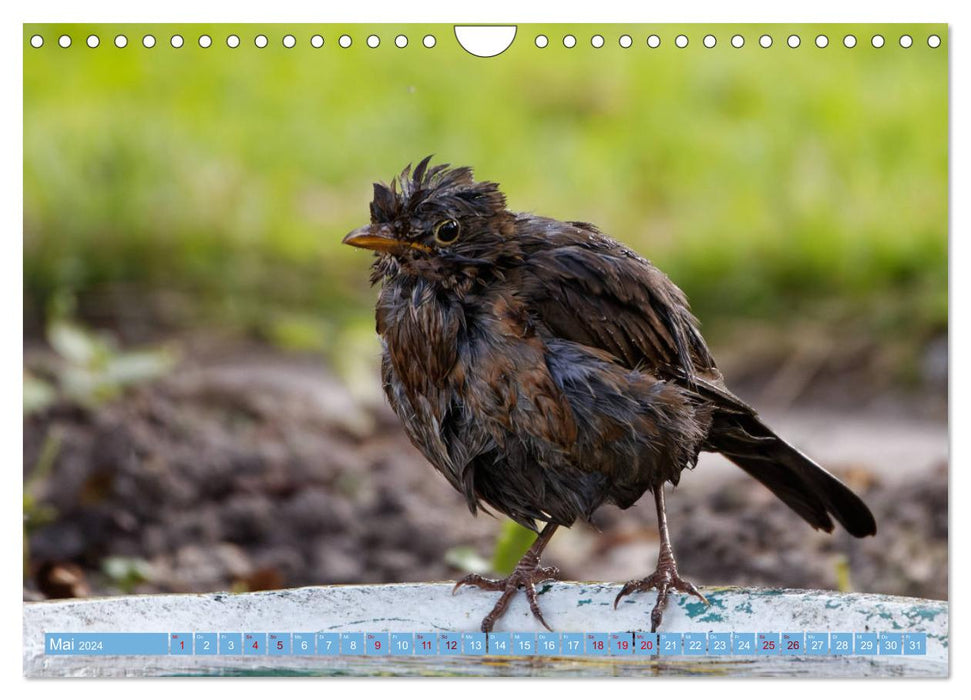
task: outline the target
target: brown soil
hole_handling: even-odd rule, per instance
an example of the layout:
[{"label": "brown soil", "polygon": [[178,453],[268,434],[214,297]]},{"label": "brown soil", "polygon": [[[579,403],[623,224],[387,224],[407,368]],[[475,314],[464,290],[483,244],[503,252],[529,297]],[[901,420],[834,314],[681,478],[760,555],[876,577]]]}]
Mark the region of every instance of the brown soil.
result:
[{"label": "brown soil", "polygon": [[[455,546],[470,546],[488,559],[501,523],[487,516],[471,517],[462,500],[410,445],[389,410],[380,403],[357,400],[315,360],[263,351],[186,363],[170,377],[91,411],[63,404],[24,420],[25,480],[29,477],[48,438],[60,441],[50,476],[28,486],[38,501],[53,508],[53,520],[30,531],[27,596],[124,593],[102,570],[107,557],[145,559],[147,580],[125,589],[143,592],[238,590],[334,583],[451,579],[461,572],[446,564],[446,553]],[[827,465],[852,483],[870,504],[880,525],[878,536],[860,542],[839,531],[834,537],[813,531],[758,484],[736,472],[696,470],[667,498],[675,548],[682,572],[697,583],[836,588],[844,570],[855,590],[947,599],[947,464],[929,462],[900,479],[887,479],[877,465],[854,461]],[[554,537],[547,561],[559,565],[565,578],[615,580],[644,576],[651,570],[657,547],[653,508],[646,499],[628,512],[606,507],[597,514],[595,526],[579,525]]]}]

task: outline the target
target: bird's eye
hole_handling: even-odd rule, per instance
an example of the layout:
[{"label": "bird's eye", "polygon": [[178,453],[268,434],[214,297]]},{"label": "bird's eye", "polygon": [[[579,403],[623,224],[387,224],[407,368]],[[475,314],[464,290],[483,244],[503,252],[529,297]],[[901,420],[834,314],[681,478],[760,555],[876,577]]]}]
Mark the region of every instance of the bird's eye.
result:
[{"label": "bird's eye", "polygon": [[447,219],[438,223],[434,230],[434,234],[436,242],[442,245],[448,245],[454,242],[459,237],[459,225],[457,221],[453,219]]}]

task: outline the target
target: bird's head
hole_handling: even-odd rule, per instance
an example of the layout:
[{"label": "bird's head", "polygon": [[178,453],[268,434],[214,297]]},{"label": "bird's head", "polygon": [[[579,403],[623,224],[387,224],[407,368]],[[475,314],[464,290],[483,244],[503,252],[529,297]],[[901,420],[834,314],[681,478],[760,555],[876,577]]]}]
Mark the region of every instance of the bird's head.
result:
[{"label": "bird's head", "polygon": [[493,265],[516,246],[512,237],[514,216],[506,210],[505,198],[495,182],[476,182],[469,167],[451,168],[446,164],[429,167],[430,156],[424,159],[412,170],[410,165],[388,185],[375,182],[373,199],[370,205],[371,223],[347,234],[342,243],[378,252],[375,268],[376,279],[401,271],[436,280],[475,275],[477,270]]}]

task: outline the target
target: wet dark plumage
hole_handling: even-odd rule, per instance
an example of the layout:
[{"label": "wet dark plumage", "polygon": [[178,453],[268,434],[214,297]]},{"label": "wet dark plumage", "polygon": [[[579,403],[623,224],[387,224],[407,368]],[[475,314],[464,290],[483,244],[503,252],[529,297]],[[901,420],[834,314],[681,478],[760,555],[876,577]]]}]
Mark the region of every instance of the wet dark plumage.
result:
[{"label": "wet dark plumage", "polygon": [[476,182],[469,168],[430,167],[428,159],[406,170],[389,186],[375,184],[370,225],[350,234],[344,242],[378,251],[371,279],[382,286],[375,316],[383,346],[382,369],[385,392],[413,443],[465,498],[472,511],[484,506],[535,530],[537,521],[568,526],[609,502],[626,509],[647,492],[678,481],[683,470],[694,466],[700,451],[720,452],[761,482],[814,527],[832,532],[834,518],[856,537],[875,533],[875,520],[861,500],[834,477],[772,432],[749,406],[728,391],[680,289],[649,262],[590,225],[510,212],[496,182]]}]

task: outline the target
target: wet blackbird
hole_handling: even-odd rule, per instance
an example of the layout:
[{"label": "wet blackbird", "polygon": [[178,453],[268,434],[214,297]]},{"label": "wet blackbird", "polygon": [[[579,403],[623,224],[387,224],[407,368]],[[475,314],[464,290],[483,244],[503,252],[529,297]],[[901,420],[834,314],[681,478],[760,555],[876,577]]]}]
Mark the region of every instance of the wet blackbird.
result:
[{"label": "wet blackbird", "polygon": [[377,252],[370,280],[381,285],[375,320],[383,347],[382,376],[387,397],[413,443],[465,498],[471,511],[489,507],[540,534],[509,577],[496,581],[472,574],[457,582],[503,593],[480,627],[489,632],[521,586],[533,613],[545,626],[533,584],[556,576],[556,569],[540,566],[540,555],[557,528],[589,517],[604,502],[630,508],[647,490],[654,494],[661,544],[656,570],[644,579],[627,582],[616,598],[655,587],[659,594],[650,619],[656,631],[671,589],[706,598],[677,571],[665,517],[663,484],[677,484],[683,469],[695,466],[700,451],[720,452],[759,481],[815,528],[832,532],[835,519],[857,538],[876,533],[875,520],[865,504],[836,478],[775,434],[752,409],[727,389],[680,289],[651,263],[588,224],[507,211],[504,196],[495,182],[476,182],[469,168],[430,167],[427,157],[412,170],[409,165],[389,186],[375,183],[370,224],[348,234],[342,242]]}]

